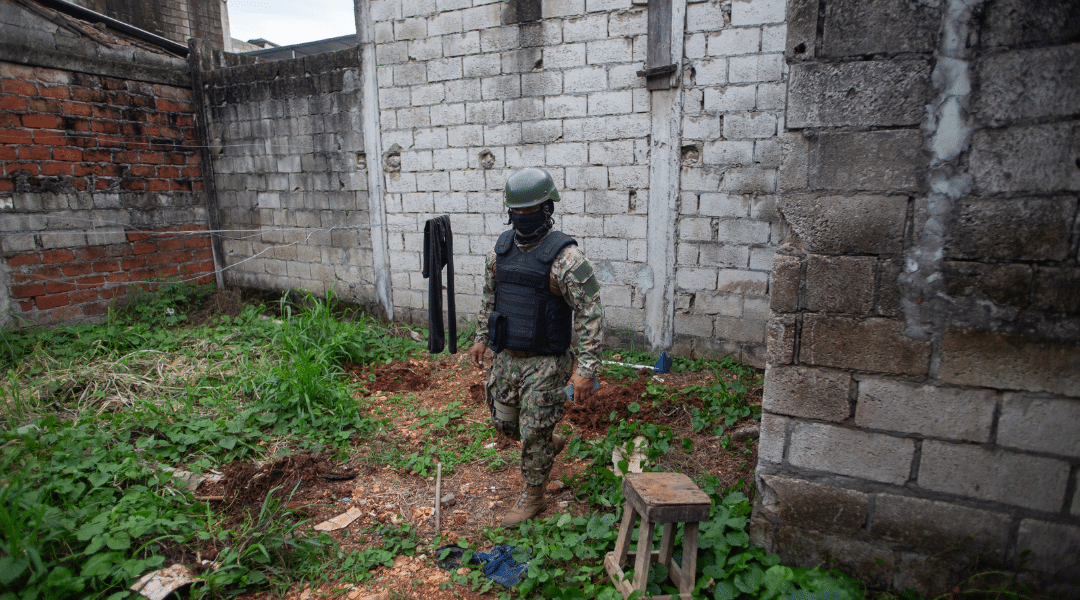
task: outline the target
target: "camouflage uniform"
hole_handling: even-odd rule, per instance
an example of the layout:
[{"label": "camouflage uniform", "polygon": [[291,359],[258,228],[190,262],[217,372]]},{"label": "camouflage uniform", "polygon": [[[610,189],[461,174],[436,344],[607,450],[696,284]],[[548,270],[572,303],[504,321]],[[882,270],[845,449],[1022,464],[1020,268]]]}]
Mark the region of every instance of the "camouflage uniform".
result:
[{"label": "camouflage uniform", "polygon": [[[516,358],[503,351],[496,355],[488,374],[485,389],[493,424],[499,432],[522,443],[521,473],[526,485],[537,486],[545,482],[554,462],[554,450],[551,437],[555,427],[563,416],[566,397],[563,390],[572,373],[575,353],[568,351],[561,356],[543,355],[527,358]],[[574,309],[573,328],[576,335],[577,375],[593,380],[600,363],[603,338],[602,321],[603,314],[598,285],[589,262],[575,244],[560,250],[551,266],[551,272],[565,301]],[[493,249],[487,256],[482,302],[478,316],[479,326],[476,342],[488,343],[488,315],[494,310],[496,255]],[[496,398],[502,405],[520,408],[518,423],[497,419],[494,403]],[[538,246],[543,239],[525,245],[517,244],[520,250],[527,252]]]}]

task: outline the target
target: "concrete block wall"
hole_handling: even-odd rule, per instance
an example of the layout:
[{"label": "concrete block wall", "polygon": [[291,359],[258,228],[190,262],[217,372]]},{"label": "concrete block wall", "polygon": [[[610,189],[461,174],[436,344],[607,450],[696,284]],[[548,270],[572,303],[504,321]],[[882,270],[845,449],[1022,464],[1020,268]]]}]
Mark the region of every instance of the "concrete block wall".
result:
[{"label": "concrete block wall", "polygon": [[834,564],[876,586],[940,594],[977,570],[1002,569],[1061,597],[1072,597],[1080,586],[1080,515],[1076,508],[1080,455],[1073,440],[1080,429],[1080,308],[1077,304],[1080,168],[1077,157],[1080,8],[1070,2],[1002,0],[911,3],[894,0],[790,0],[788,7],[788,103],[781,141],[777,204],[786,238],[771,271],[768,352],[758,470],[759,497],[753,521],[754,540],[798,565]]},{"label": "concrete block wall", "polygon": [[744,363],[764,366],[769,295],[768,283],[779,232],[775,198],[780,160],[779,128],[784,122],[787,66],[783,58],[786,29],[786,0],[755,0],[751,2],[690,2],[687,7],[683,90],[682,167],[678,225],[675,330],[679,352],[731,354]]},{"label": "concrete block wall", "polygon": [[374,276],[368,213],[367,166],[360,115],[358,53],[356,48],[291,60],[242,64],[240,56],[215,53],[214,68],[204,73],[208,128],[216,194],[221,219],[225,284],[269,291],[306,290],[320,296],[330,289],[340,298],[366,305],[372,303]]},{"label": "concrete block wall", "polygon": [[[195,133],[195,109],[189,88],[174,82],[186,78],[186,63],[176,60],[170,77],[145,80],[131,78],[126,66],[99,60],[75,61],[43,50],[25,57],[31,64],[0,61],[0,250],[0,310],[6,325],[43,324],[103,318],[111,302],[146,280],[168,278],[213,281],[213,264],[202,185],[202,171]],[[0,26],[0,53],[10,57],[8,46],[49,27],[27,20],[16,30]],[[66,39],[67,47],[77,46],[78,39]]]},{"label": "concrete block wall", "polygon": [[628,0],[600,3],[554,0],[543,1],[540,20],[514,23],[514,3],[475,1],[456,2],[377,0],[371,3],[377,53],[380,119],[387,198],[388,246],[396,317],[420,324],[427,321],[427,281],[421,277],[422,231],[427,218],[449,213],[455,237],[455,289],[459,316],[475,317],[482,291],[484,258],[500,232],[509,229],[501,194],[506,176],[527,165],[546,168],[553,176],[563,198],[556,206],[556,226],[576,238],[594,263],[601,283],[608,328],[621,331],[642,332],[644,292],[638,279],[645,263],[648,186],[649,97],[644,78],[636,76],[644,61],[646,12]]}]

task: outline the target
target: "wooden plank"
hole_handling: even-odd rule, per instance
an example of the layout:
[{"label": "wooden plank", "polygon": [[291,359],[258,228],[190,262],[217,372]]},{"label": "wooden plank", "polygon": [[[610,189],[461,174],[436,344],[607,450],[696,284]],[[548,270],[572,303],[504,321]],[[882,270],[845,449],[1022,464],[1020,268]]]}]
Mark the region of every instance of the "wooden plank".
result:
[{"label": "wooden plank", "polygon": [[659,551],[658,562],[666,565],[671,561],[673,553],[675,523],[665,523],[663,527],[662,539]]},{"label": "wooden plank", "polygon": [[624,478],[623,490],[629,504],[646,520],[656,523],[704,521],[708,519],[711,506],[711,499],[695,485],[686,475],[678,473],[629,473]]},{"label": "wooden plank", "polygon": [[634,524],[635,511],[628,501],[624,507],[624,513],[618,536],[614,554],[620,568],[624,563],[626,558]]},{"label": "wooden plank", "polygon": [[652,554],[651,547],[654,524],[643,517],[639,531],[639,538],[638,549],[635,558],[635,571],[633,583],[634,589],[644,591],[647,583],[648,573],[649,568],[652,561],[650,559]]},{"label": "wooden plank", "polygon": [[[672,61],[671,44],[672,27],[671,0],[648,0],[647,51],[645,66],[646,70],[669,65]],[[646,81],[648,90],[671,89],[671,75],[662,75],[655,77],[649,77]]]},{"label": "wooden plank", "polygon": [[694,578],[696,574],[696,564],[699,535],[699,526],[697,522],[685,523],[683,542],[683,552],[682,571],[684,575],[683,580],[679,586],[680,592],[687,594],[693,591],[695,583]]}]

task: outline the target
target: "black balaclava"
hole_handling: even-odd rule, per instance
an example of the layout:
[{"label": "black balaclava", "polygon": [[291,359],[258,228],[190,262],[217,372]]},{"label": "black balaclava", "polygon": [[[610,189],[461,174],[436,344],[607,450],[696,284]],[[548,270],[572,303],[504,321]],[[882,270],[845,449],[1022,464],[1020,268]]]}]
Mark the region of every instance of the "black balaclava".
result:
[{"label": "black balaclava", "polygon": [[552,217],[554,210],[554,200],[548,199],[541,205],[539,210],[528,213],[516,213],[512,210],[508,210],[509,216],[509,222],[515,231],[515,238],[520,243],[528,243],[542,238],[554,225]]}]

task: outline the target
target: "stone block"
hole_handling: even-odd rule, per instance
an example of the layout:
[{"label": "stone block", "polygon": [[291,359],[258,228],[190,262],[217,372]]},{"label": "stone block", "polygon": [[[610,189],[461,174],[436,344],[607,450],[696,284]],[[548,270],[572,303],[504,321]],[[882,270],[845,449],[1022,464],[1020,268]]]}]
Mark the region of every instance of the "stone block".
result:
[{"label": "stone block", "polygon": [[549,119],[554,119],[580,117],[586,116],[587,112],[587,97],[576,97],[558,96],[553,98],[549,97],[545,99],[544,107],[545,111],[545,117]]},{"label": "stone block", "polygon": [[782,0],[744,0],[731,3],[731,25],[736,26],[741,26],[783,22],[785,18],[786,1]]},{"label": "stone block", "polygon": [[768,320],[766,328],[767,356],[767,364],[765,368],[792,364],[794,357],[794,349],[797,332],[796,325],[796,319],[794,315],[776,315]]},{"label": "stone block", "polygon": [[703,337],[711,337],[713,333],[713,318],[709,316],[684,313],[675,313],[674,318],[675,334]]},{"label": "stone block", "polygon": [[763,244],[769,242],[769,223],[747,218],[743,219],[720,219],[717,226],[717,240],[731,244]]},{"label": "stone block", "polygon": [[543,18],[562,17],[576,16],[585,13],[585,0],[542,0],[541,8]]},{"label": "stone block", "polygon": [[1052,0],[994,0],[985,4],[982,20],[983,26],[980,32],[980,43],[982,47],[1047,45],[1062,44],[1076,41],[1076,34],[1080,29],[1080,9],[1075,3]]},{"label": "stone block", "polygon": [[799,239],[804,249],[810,252],[849,254],[889,254],[898,255],[902,252],[908,200],[903,196],[866,195],[844,196],[828,196],[793,194],[785,194],[779,197],[777,209]]},{"label": "stone block", "polygon": [[699,4],[697,3],[687,5],[686,10],[686,14],[687,32],[708,32],[717,31],[723,29],[726,25],[722,8],[720,3],[707,2]]},{"label": "stone block", "polygon": [[767,138],[775,136],[777,131],[777,117],[769,113],[740,113],[726,115],[723,121],[723,137],[729,140]]},{"label": "stone block", "polygon": [[1080,287],[1080,268],[1074,267],[1040,267],[1035,271],[1032,294],[1032,304],[1036,309],[1045,310],[1049,312],[1075,314],[1080,313],[1080,294],[1075,293]]},{"label": "stone block", "polygon": [[789,0],[787,11],[787,32],[785,54],[786,59],[790,62],[814,58],[817,41],[817,32],[819,4],[818,0]]},{"label": "stone block", "polygon": [[785,417],[765,412],[761,416],[760,435],[758,445],[758,455],[759,461],[764,461],[776,464],[782,463],[786,445],[787,431],[787,426],[790,420]]},{"label": "stone block", "polygon": [[608,188],[608,170],[603,167],[567,167],[565,171],[565,185],[567,189],[577,189],[584,190],[588,189],[597,190],[604,190]]},{"label": "stone block", "polygon": [[745,268],[748,263],[748,246],[723,243],[706,243],[699,246],[698,265],[703,266]]},{"label": "stone block", "polygon": [[562,74],[557,72],[544,71],[539,73],[523,73],[521,76],[521,89],[522,95],[528,97],[558,95],[563,92],[563,83]]},{"label": "stone block", "polygon": [[40,233],[40,238],[43,249],[70,248],[85,247],[87,244],[87,237],[85,232],[81,231],[49,231]]},{"label": "stone block", "polygon": [[925,106],[929,99],[930,63],[926,60],[890,60],[886,61],[864,61],[837,63],[798,63],[791,67],[786,125],[791,129],[854,126],[862,127],[918,125],[924,118]]},{"label": "stone block", "polygon": [[698,85],[723,85],[727,83],[728,79],[728,60],[725,58],[707,58],[694,61],[694,83]]},{"label": "stone block", "polygon": [[944,261],[941,265],[941,274],[945,284],[945,291],[950,296],[958,298],[968,296],[980,301],[987,299],[999,305],[1016,309],[1022,309],[1028,306],[1032,285],[1032,274],[1030,266],[1014,264],[986,264],[961,261]]},{"label": "stone block", "polygon": [[[975,100],[977,114],[990,125],[1000,125],[1011,121],[1080,114],[1080,86],[1074,85],[1080,78],[1080,44],[1065,45],[1026,49],[986,55],[975,64],[975,80],[981,82]],[[1040,65],[1036,70],[1031,65]]]},{"label": "stone block", "polygon": [[759,54],[743,56],[735,56],[728,59],[728,81],[732,83],[744,83],[777,81],[781,79],[783,71],[783,55],[778,53],[771,54]]},{"label": "stone block", "polygon": [[579,66],[584,66],[586,63],[586,43],[579,43],[575,44],[564,44],[557,46],[543,48],[543,55],[544,67],[548,69],[568,68]]},{"label": "stone block", "polygon": [[1080,562],[1076,561],[1080,553],[1080,527],[1071,524],[1047,522],[1033,519],[1024,519],[1019,526],[1016,545],[1018,552],[1030,551],[1023,563],[1025,567],[1040,571],[1064,580],[1074,582],[1080,580]]},{"label": "stone block", "polygon": [[807,364],[876,372],[915,375],[926,375],[928,371],[931,345],[929,341],[914,340],[904,335],[905,325],[902,321],[874,317],[861,319],[808,314],[804,318],[800,361]]},{"label": "stone block", "polygon": [[726,29],[708,36],[706,54],[714,56],[729,56],[758,53],[760,49],[761,30],[757,27],[738,28]]},{"label": "stone block", "polygon": [[1052,459],[997,450],[987,450],[981,447],[927,440],[923,442],[917,482],[920,487],[929,490],[1050,512],[1057,512],[1063,507],[1070,466],[1066,462]]},{"label": "stone block", "polygon": [[851,413],[851,397],[852,379],[850,373],[797,366],[789,367],[775,367],[766,368],[762,405],[762,409],[775,413],[804,418],[840,422],[847,420]]},{"label": "stone block", "polygon": [[841,0],[836,2],[830,2],[825,8],[821,51],[823,56],[832,57],[903,53],[930,53],[937,48],[937,35],[940,29],[941,9],[939,4],[910,3],[905,0]]},{"label": "stone block", "polygon": [[1074,199],[1062,197],[1053,198],[1035,197],[991,200],[967,197],[957,202],[955,218],[950,221],[948,227],[950,238],[945,248],[946,256],[953,258],[983,260],[1064,260],[1068,253],[1071,225],[1075,217],[1076,207]]},{"label": "stone block", "polygon": [[720,269],[718,273],[718,282],[716,290],[733,293],[763,295],[767,294],[767,286],[769,277],[769,273],[747,271],[740,269]]},{"label": "stone block", "polygon": [[864,379],[859,382],[854,424],[864,428],[915,434],[931,437],[976,442],[989,442],[996,404],[995,394],[989,391],[942,387],[879,379]]},{"label": "stone block", "polygon": [[800,256],[778,253],[774,258],[769,286],[770,294],[770,308],[775,312],[793,312],[799,309],[800,287],[802,276],[802,268],[803,260]]},{"label": "stone block", "polygon": [[805,306],[808,310],[860,314],[870,313],[873,305],[876,259],[871,257],[831,256],[812,255],[808,256],[805,286]]},{"label": "stone block", "polygon": [[854,535],[866,524],[869,501],[867,494],[842,488],[814,483],[804,480],[778,476],[761,475],[761,515],[783,523],[796,525],[819,531],[844,535]]},{"label": "stone block", "polygon": [[605,92],[596,92],[588,95],[588,114],[591,116],[598,116],[622,114],[633,112],[633,94],[631,90],[621,90],[623,91]]},{"label": "stone block", "polygon": [[941,362],[938,372],[938,380],[950,383],[1002,389],[1047,392],[1071,396],[1080,396],[1080,355],[1075,342],[1053,340],[1021,334],[1005,334],[956,329],[949,329],[944,333],[941,351]]},{"label": "stone block", "polygon": [[564,42],[568,43],[598,40],[607,37],[608,29],[608,14],[593,14],[581,17],[564,19],[562,29]]},{"label": "stone block", "polygon": [[1080,170],[1075,163],[1075,157],[1080,155],[1080,124],[1075,121],[1031,126],[1017,126],[998,129],[982,129],[975,132],[972,138],[970,169],[973,179],[973,191],[982,195],[1005,192],[1055,192],[1080,190]]},{"label": "stone block", "polygon": [[874,515],[870,529],[871,535],[898,542],[926,554],[962,555],[989,561],[993,564],[1003,564],[1012,527],[1012,521],[1009,515],[937,501],[886,494],[876,494],[874,498]]},{"label": "stone block", "polygon": [[1080,436],[1075,435],[1080,428],[1080,400],[1070,399],[1039,398],[1020,394],[1006,393],[1003,398],[997,433],[997,443],[1001,446],[1076,458],[1080,457]]},{"label": "stone block", "polygon": [[[676,271],[676,285],[682,289],[699,291],[708,290],[716,290],[717,270],[712,268],[681,268]],[[711,333],[711,318],[710,320],[709,330]]]},{"label": "stone block", "polygon": [[716,317],[714,321],[712,337],[718,340],[731,340],[739,342],[764,343],[765,339],[765,322],[752,320],[744,318]]},{"label": "stone block", "polygon": [[[808,180],[810,189],[837,189],[855,192],[898,191],[918,191],[926,184],[921,177],[929,161],[923,148],[922,134],[917,129],[857,132],[831,132],[819,134],[818,151],[809,155]],[[1076,178],[1080,181],[1080,169]]]},{"label": "stone block", "polygon": [[888,484],[901,485],[908,481],[915,450],[915,445],[913,440],[825,425],[798,423],[793,430],[788,451],[788,462],[796,467],[839,474]]}]

